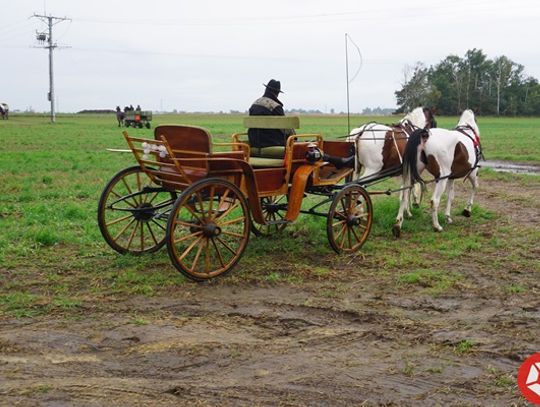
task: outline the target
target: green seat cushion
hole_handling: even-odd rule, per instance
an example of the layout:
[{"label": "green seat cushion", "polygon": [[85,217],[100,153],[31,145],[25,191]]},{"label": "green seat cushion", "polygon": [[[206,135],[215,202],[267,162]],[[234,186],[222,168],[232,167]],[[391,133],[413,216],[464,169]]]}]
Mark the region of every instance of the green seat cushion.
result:
[{"label": "green seat cushion", "polygon": [[252,147],[251,150],[251,156],[254,157],[272,158],[273,159],[284,158],[285,152],[285,146],[271,146],[269,147],[260,148]]},{"label": "green seat cushion", "polygon": [[250,157],[249,162],[250,163],[252,167],[258,168],[273,167],[283,167],[284,165],[284,160],[282,159],[274,158],[252,157],[254,156]]}]

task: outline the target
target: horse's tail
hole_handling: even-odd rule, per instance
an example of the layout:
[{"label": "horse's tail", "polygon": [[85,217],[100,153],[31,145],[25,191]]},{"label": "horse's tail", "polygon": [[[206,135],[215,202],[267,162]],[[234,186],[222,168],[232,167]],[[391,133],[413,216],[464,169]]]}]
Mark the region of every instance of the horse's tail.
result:
[{"label": "horse's tail", "polygon": [[418,172],[418,163],[419,155],[423,149],[425,142],[429,136],[428,130],[423,129],[417,129],[412,133],[407,142],[403,156],[403,180],[411,186],[414,182],[418,182],[424,185],[424,181]]}]

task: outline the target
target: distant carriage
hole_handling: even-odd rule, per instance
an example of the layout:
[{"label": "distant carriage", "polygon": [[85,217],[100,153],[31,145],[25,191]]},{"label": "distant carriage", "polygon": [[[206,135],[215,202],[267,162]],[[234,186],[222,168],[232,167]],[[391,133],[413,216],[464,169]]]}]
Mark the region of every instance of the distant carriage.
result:
[{"label": "distant carriage", "polygon": [[138,111],[125,111],[124,123],[125,127],[130,127],[141,128],[145,127],[149,129],[151,127],[152,113],[151,111]]},{"label": "distant carriage", "polygon": [[1,115],[3,120],[7,120],[9,115],[9,107],[7,103],[2,103],[4,102],[0,103],[0,115]]}]

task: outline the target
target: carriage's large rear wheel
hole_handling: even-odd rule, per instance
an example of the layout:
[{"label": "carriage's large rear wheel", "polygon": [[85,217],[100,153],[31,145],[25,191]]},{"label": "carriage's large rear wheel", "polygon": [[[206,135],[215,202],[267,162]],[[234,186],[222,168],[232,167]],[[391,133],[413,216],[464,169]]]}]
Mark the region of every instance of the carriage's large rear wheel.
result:
[{"label": "carriage's large rear wheel", "polygon": [[330,207],[327,220],[327,234],[330,245],[337,253],[347,252],[353,252],[360,249],[367,239],[371,229],[373,217],[372,203],[369,195],[364,188],[355,184],[345,186],[345,187],[337,193]]},{"label": "carriage's large rear wheel", "polygon": [[165,244],[166,226],[168,215],[176,197],[175,193],[169,191],[154,183],[147,174],[143,172],[138,165],[121,170],[111,179],[101,194],[98,206],[98,222],[101,233],[109,246],[120,253],[128,253],[137,254],[157,251]]},{"label": "carriage's large rear wheel", "polygon": [[183,274],[192,280],[199,281],[207,280],[230,271],[240,259],[248,243],[250,227],[250,214],[246,199],[240,190],[233,184],[225,180],[217,178],[210,178],[199,181],[187,188],[178,198],[173,207],[167,226],[167,245],[170,258],[174,266]]},{"label": "carriage's large rear wheel", "polygon": [[264,225],[259,224],[255,222],[252,222],[251,227],[252,232],[257,236],[271,236],[283,230],[287,225],[287,223],[277,223],[277,222],[284,221],[287,210],[287,205],[288,201],[287,195],[280,195],[276,196],[261,197],[260,200],[263,216],[266,222],[276,222]]}]

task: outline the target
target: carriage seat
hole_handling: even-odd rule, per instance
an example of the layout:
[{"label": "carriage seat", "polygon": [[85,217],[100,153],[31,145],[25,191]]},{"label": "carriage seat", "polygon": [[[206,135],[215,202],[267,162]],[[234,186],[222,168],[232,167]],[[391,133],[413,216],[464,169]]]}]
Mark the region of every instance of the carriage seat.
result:
[{"label": "carriage seat", "polygon": [[[262,148],[252,147],[251,146],[249,163],[255,168],[276,167],[283,167],[285,164],[284,160],[286,151],[286,146],[272,146]],[[250,116],[244,118],[243,123],[245,128],[274,129],[299,129],[299,118],[294,116]]]}]

